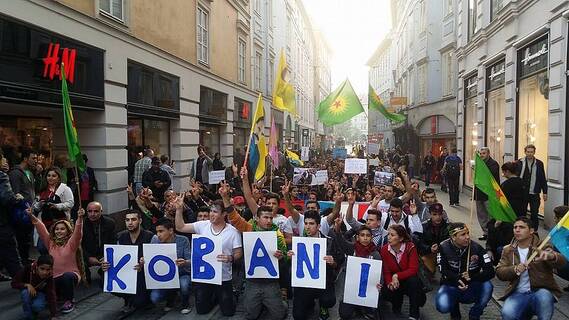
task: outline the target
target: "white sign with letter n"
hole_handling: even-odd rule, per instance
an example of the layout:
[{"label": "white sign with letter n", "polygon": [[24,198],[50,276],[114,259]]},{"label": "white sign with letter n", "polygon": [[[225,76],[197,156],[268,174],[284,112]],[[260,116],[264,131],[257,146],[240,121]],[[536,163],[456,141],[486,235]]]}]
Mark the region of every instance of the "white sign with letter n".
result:
[{"label": "white sign with letter n", "polygon": [[292,275],[292,287],[299,287],[325,289],[326,285],[326,263],[324,260],[324,256],[326,255],[327,243],[325,238],[299,237],[293,237],[292,242],[292,249],[295,253],[292,259],[292,267],[291,271]]}]

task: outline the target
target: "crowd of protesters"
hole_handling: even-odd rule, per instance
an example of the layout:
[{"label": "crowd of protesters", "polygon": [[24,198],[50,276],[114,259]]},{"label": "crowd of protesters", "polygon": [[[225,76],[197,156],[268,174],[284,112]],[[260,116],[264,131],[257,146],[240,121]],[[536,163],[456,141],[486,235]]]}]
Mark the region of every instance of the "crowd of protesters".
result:
[{"label": "crowd of protesters", "polygon": [[[472,304],[468,319],[480,319],[492,296],[494,276],[508,283],[502,311],[502,319],[521,319],[535,314],[540,319],[552,319],[555,301],[563,293],[554,280],[554,273],[569,279],[569,268],[565,258],[550,247],[538,251],[537,214],[541,194],[546,201],[547,189],[542,162],[534,157],[536,146],[528,145],[525,158],[502,165],[502,175],[488,148],[480,148],[479,153],[502,188],[518,217],[513,223],[492,220],[486,206],[487,197],[479,190],[475,191],[477,215],[484,233],[482,244],[471,239],[470,225],[450,220],[431,183],[441,183],[441,189],[450,193],[450,206],[459,205],[459,176],[468,168],[452,148],[435,157],[430,153],[425,156],[419,172],[415,171],[417,157],[398,148],[367,157],[377,159],[365,175],[344,174],[344,160],[332,158],[332,152],[320,153],[312,151],[304,167],[328,171],[328,180],[322,185],[293,185],[294,165],[283,156],[261,181],[253,181],[252,174],[240,159],[226,167],[218,153],[211,157],[204,146],[198,147],[191,184],[178,194],[172,189],[172,180],[176,173],[168,156],[156,156],[149,147],[134,161],[130,161],[129,208],[122,217],[124,226],[105,214],[102,204],[93,200],[98,185],[91,167],[80,173],[78,182],[73,171],[65,169],[65,160],[58,159],[61,168],[49,164],[32,151],[22,150],[21,161],[11,168],[0,154],[0,266],[12,281],[12,287],[20,291],[25,318],[34,319],[44,309],[52,317],[75,310],[75,288],[92,280],[92,270],[102,276],[110,268],[102,252],[105,244],[135,245],[139,247],[138,272],[145,268],[142,246],[146,243],[175,243],[180,282],[180,289],[147,290],[143,272],[138,273],[136,295],[116,294],[125,300],[121,313],[128,314],[141,309],[160,306],[165,312],[177,307],[182,315],[190,313],[194,305],[198,314],[207,314],[218,304],[224,317],[234,316],[236,309],[236,298],[243,296],[246,319],[258,319],[263,313],[274,319],[284,319],[291,303],[293,319],[308,319],[315,311],[320,319],[336,318],[349,319],[357,315],[370,319],[379,318],[380,309],[357,306],[337,300],[338,274],[343,271],[347,255],[383,261],[382,279],[376,285],[381,301],[388,301],[394,313],[408,315],[409,319],[419,319],[429,291],[439,284],[433,303],[439,312],[460,320],[460,304]],[[326,239],[326,289],[291,287],[291,260],[295,253],[291,249],[292,237],[317,237]],[[242,233],[250,231],[277,232],[277,251],[272,253],[279,261],[279,279],[244,279]],[[222,254],[216,258],[223,264],[221,285],[191,283],[191,234],[222,238]],[[226,179],[217,185],[208,184],[211,170],[226,170]],[[393,173],[392,182],[378,184],[373,177],[376,171]],[[569,207],[557,207],[554,215],[560,220]],[[424,177],[426,188],[421,190],[415,172]],[[356,204],[367,204],[364,214],[355,211]],[[339,315],[331,315],[329,310],[339,302]],[[30,250],[36,246],[39,257],[31,259]],[[39,236],[38,243],[31,243],[34,228]],[[333,202],[331,207],[321,210],[322,201]],[[406,296],[410,310],[401,310]],[[530,255],[537,250],[537,258],[528,263]],[[365,157],[360,148],[356,156]]]}]

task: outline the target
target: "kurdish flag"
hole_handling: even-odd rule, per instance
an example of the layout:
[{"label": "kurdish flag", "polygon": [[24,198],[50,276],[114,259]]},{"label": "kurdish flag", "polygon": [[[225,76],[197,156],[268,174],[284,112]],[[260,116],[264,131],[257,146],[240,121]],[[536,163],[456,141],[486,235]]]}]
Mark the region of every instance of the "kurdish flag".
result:
[{"label": "kurdish flag", "polygon": [[569,211],[564,216],[554,228],[550,231],[549,236],[551,238],[551,242],[560,253],[564,255],[569,260]]},{"label": "kurdish flag", "polygon": [[295,166],[304,166],[304,163],[297,154],[287,149],[286,150],[286,155],[289,159],[290,162]]},{"label": "kurdish flag", "polygon": [[396,113],[392,113],[387,110],[383,104],[380,98],[375,91],[371,85],[369,85],[368,94],[368,109],[374,109],[380,112],[384,117],[393,122],[398,123],[405,121],[406,116],[401,114]]},{"label": "kurdish flag", "polygon": [[250,137],[251,137],[249,149],[249,168],[254,174],[255,181],[262,179],[264,177],[266,169],[266,160],[268,153],[265,136],[264,135],[264,108],[261,94],[259,94],[257,105],[252,124]]},{"label": "kurdish flag", "polygon": [[273,105],[280,110],[287,111],[293,115],[297,115],[296,104],[295,91],[293,86],[287,80],[288,66],[285,59],[284,50],[281,50],[278,68],[275,79],[273,93]]},{"label": "kurdish flag", "polygon": [[74,119],[70,101],[67,84],[65,76],[65,72],[63,63],[62,62],[60,73],[61,71],[62,87],[63,110],[64,122],[64,130],[68,152],[69,161],[74,163],[78,170],[83,171],[86,169],[86,165],[82,156],[78,139],[78,137]]},{"label": "kurdish flag", "polygon": [[346,79],[340,86],[321,102],[317,108],[318,116],[319,120],[326,126],[331,126],[342,123],[348,120],[362,112],[365,112],[360,101],[348,79]]},{"label": "kurdish flag", "polygon": [[507,199],[485,163],[480,157],[478,153],[476,153],[475,160],[474,185],[488,196],[488,210],[490,215],[498,221],[514,222],[516,218],[516,215]]}]

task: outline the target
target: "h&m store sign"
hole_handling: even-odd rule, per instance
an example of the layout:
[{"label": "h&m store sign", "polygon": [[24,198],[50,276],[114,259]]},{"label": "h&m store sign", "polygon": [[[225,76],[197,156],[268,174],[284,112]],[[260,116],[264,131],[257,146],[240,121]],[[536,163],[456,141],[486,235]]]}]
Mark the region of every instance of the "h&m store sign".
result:
[{"label": "h&m store sign", "polygon": [[104,51],[88,45],[10,18],[0,15],[0,100],[14,103],[60,107],[61,103],[61,76],[60,72],[62,63],[68,83],[71,102],[74,107],[88,109],[104,109]]}]

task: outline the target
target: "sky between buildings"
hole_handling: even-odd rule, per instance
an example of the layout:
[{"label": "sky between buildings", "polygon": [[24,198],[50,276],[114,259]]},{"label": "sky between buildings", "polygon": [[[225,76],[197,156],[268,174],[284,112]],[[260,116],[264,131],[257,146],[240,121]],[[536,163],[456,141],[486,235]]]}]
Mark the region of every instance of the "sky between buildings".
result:
[{"label": "sky between buildings", "polygon": [[332,83],[332,90],[348,76],[356,92],[367,96],[368,86],[368,69],[366,63],[389,30],[391,25],[390,0],[302,0],[311,20],[313,27],[321,31],[330,45],[333,52],[333,57],[331,61]]}]

